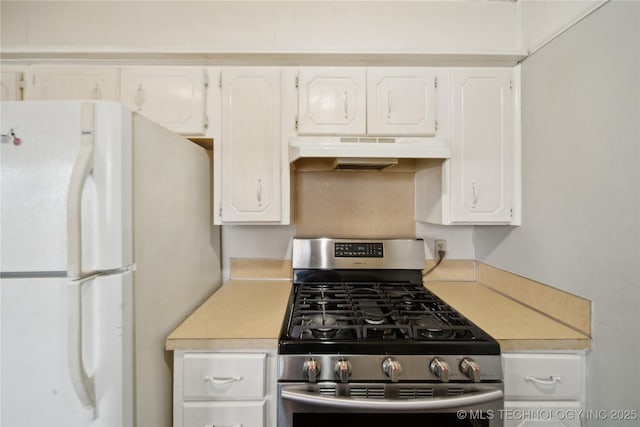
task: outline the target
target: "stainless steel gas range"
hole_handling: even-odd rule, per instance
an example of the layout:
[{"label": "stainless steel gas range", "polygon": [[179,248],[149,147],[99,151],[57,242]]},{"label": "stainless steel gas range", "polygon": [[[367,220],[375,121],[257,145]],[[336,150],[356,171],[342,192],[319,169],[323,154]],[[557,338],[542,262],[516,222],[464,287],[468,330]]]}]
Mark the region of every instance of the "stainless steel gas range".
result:
[{"label": "stainless steel gas range", "polygon": [[359,424],[370,426],[425,426],[429,425],[502,427],[500,416],[504,401],[499,343],[424,287],[422,277],[425,260],[424,242],[420,240],[359,240],[323,239],[293,239],[293,288],[279,340],[278,355],[278,427],[345,426]]}]

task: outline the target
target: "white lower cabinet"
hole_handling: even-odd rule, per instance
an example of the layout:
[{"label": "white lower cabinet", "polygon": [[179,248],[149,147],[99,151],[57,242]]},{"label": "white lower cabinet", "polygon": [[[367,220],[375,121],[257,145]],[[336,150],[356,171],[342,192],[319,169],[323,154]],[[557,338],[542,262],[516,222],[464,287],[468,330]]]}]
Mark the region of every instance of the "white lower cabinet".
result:
[{"label": "white lower cabinet", "polygon": [[503,353],[503,363],[505,398],[505,407],[501,417],[504,422],[504,427],[538,427],[555,426],[578,427],[582,425],[581,416],[585,407],[585,362],[583,354],[573,353]]},{"label": "white lower cabinet", "polygon": [[231,352],[221,351],[174,351],[173,427],[229,426],[258,427],[275,426],[276,418],[275,353],[270,351],[235,351]]}]

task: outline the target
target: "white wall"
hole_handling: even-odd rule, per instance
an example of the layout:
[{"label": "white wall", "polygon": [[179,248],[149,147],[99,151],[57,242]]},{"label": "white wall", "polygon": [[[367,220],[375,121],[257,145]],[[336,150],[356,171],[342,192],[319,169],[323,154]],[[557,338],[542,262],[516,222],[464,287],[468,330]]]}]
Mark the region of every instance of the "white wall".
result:
[{"label": "white wall", "polygon": [[[295,226],[225,225],[221,227],[222,251],[222,275],[224,281],[229,280],[230,258],[255,258],[278,259],[291,259],[291,243],[296,234]],[[421,223],[416,223],[416,237],[425,239],[426,258],[430,259],[434,257],[432,253],[434,239],[445,239],[447,243],[447,259],[474,259],[474,251],[472,239],[473,233],[473,227],[461,226],[443,226]]]},{"label": "white wall", "polygon": [[[521,228],[477,227],[474,233],[475,256],[481,261],[571,292],[592,300],[592,351],[588,354],[587,409],[640,409],[640,171],[640,2],[615,1],[607,4],[522,63],[522,164],[523,224]],[[616,426],[638,426],[637,421],[627,423],[615,422]],[[595,421],[591,425],[606,425]]]},{"label": "white wall", "polygon": [[251,225],[242,226],[240,225],[221,225],[222,253],[222,268],[223,282],[229,279],[230,258],[237,258],[291,259],[291,245],[292,239],[295,235],[295,226]]}]

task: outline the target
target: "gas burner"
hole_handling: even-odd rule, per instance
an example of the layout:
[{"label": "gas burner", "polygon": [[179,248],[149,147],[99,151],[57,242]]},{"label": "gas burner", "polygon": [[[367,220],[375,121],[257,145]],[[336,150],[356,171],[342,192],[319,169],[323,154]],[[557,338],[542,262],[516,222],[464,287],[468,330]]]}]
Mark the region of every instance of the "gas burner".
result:
[{"label": "gas burner", "polygon": [[446,328],[417,328],[417,337],[422,338],[429,340],[448,340],[452,339],[456,337],[456,333],[454,329]]},{"label": "gas burner", "polygon": [[391,311],[387,310],[383,307],[374,301],[370,301],[368,302],[361,302],[357,304],[357,308],[361,314],[364,322],[370,325],[383,325],[387,321],[387,317],[391,314]]},{"label": "gas burner", "polygon": [[336,334],[338,330],[336,327],[338,323],[336,318],[334,316],[323,314],[317,314],[319,315],[312,316],[309,320],[309,327],[313,336],[317,338],[324,339],[333,338]]},{"label": "gas burner", "polygon": [[411,327],[404,325],[390,325],[386,324],[384,325],[365,325],[363,328],[363,338],[370,340],[384,340],[388,341],[393,340],[395,341],[400,340],[406,340],[411,338]]}]

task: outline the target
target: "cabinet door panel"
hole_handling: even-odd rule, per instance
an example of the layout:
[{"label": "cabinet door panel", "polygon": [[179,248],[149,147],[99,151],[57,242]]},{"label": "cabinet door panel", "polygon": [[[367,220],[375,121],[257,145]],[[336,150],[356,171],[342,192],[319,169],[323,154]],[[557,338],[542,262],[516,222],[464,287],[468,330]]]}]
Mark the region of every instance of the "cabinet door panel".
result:
[{"label": "cabinet door panel", "polygon": [[262,69],[249,68],[224,70],[222,76],[222,222],[244,222],[279,221],[281,217],[280,170],[280,71],[275,69]]},{"label": "cabinet door panel", "polygon": [[204,135],[206,123],[205,102],[205,71],[200,67],[127,67],[122,70],[121,98],[123,103],[133,110],[177,133],[188,135]]},{"label": "cabinet door panel", "polygon": [[117,82],[117,69],[110,67],[36,67],[33,76],[33,92],[28,98],[32,100],[118,100]]},{"label": "cabinet door panel", "polygon": [[366,131],[366,73],[364,69],[348,68],[311,68],[309,69],[301,69],[299,73],[299,117],[298,134],[307,134],[364,135]]},{"label": "cabinet door panel", "polygon": [[21,100],[21,92],[20,83],[22,79],[22,73],[9,71],[3,71],[0,76],[0,100],[5,101],[12,101]]},{"label": "cabinet door panel", "polygon": [[435,134],[435,70],[422,68],[410,69],[381,68],[367,70],[367,133],[373,135],[380,135],[431,136]]},{"label": "cabinet door panel", "polygon": [[578,401],[564,401],[558,402],[536,401],[505,401],[504,411],[498,415],[504,421],[504,427],[580,427],[581,423],[580,414],[584,409]]},{"label": "cabinet door panel", "polygon": [[184,412],[183,427],[219,426],[264,427],[266,418],[266,405],[265,401],[223,401],[219,402],[184,402]]},{"label": "cabinet door panel", "polygon": [[511,218],[511,206],[513,178],[514,108],[510,69],[482,69],[470,68],[454,70],[452,75],[453,95],[452,176],[452,221],[457,222],[509,222]]}]

